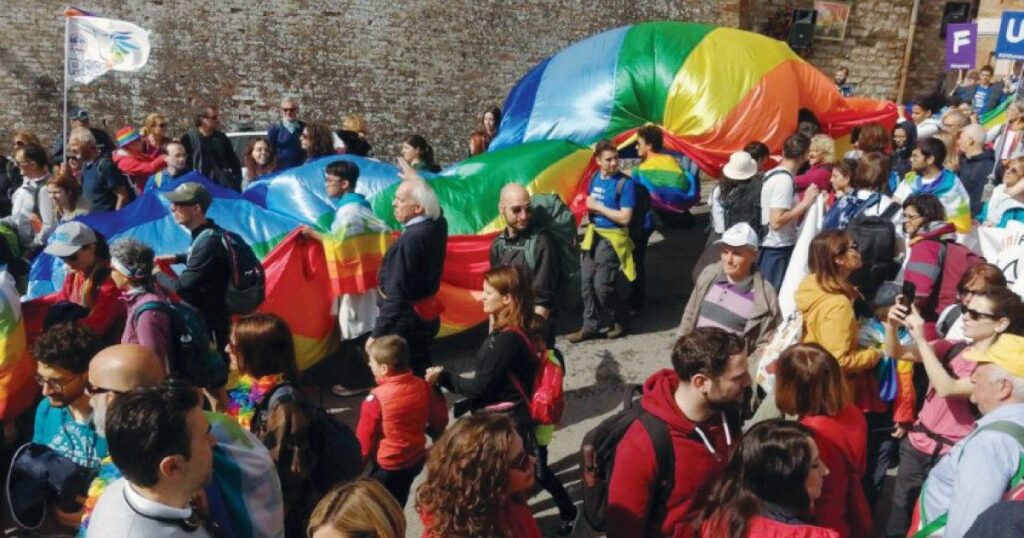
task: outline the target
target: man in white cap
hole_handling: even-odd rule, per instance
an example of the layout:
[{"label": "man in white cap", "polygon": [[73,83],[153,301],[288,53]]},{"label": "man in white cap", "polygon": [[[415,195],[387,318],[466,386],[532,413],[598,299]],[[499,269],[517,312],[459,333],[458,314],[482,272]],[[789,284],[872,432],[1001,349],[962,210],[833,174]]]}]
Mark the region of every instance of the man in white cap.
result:
[{"label": "man in white cap", "polygon": [[727,229],[720,239],[712,244],[720,248],[720,261],[705,268],[697,280],[682,317],[679,334],[684,337],[698,327],[717,327],[742,337],[746,351],[752,352],[760,340],[770,334],[781,318],[776,292],[772,285],[754,268],[758,253],[758,236],[749,224],[740,222]]}]

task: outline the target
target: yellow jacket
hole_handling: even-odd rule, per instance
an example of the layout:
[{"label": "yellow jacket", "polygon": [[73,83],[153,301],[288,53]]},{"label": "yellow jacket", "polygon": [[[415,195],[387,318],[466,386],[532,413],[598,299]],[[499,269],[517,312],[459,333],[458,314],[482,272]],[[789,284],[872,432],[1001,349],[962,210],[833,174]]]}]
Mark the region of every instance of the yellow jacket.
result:
[{"label": "yellow jacket", "polygon": [[844,372],[848,374],[864,371],[877,365],[882,356],[880,350],[860,348],[858,341],[859,327],[851,300],[842,294],[825,292],[821,287],[813,274],[809,274],[802,281],[795,294],[795,304],[803,316],[804,328],[801,343],[818,343],[836,358]]},{"label": "yellow jacket", "polygon": [[584,238],[580,245],[582,251],[589,251],[593,246],[595,232],[610,243],[620,262],[620,269],[629,282],[635,281],[637,275],[633,252],[634,245],[628,234],[628,228],[597,228],[592,223],[587,226]]}]

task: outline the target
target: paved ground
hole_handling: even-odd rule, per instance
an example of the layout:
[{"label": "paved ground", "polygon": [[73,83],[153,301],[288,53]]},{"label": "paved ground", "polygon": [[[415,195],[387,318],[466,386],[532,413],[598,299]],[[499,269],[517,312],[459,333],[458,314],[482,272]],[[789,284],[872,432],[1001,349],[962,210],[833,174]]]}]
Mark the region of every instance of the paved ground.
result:
[{"label": "paved ground", "polygon": [[[557,344],[566,356],[567,367],[566,388],[566,413],[549,449],[549,465],[560,477],[575,500],[580,501],[578,451],[584,434],[620,407],[625,384],[640,383],[656,370],[670,366],[669,352],[685,301],[692,287],[690,272],[705,243],[706,218],[698,218],[687,227],[665,228],[663,240],[655,235],[648,250],[648,305],[630,323],[630,335],[617,340],[596,340],[573,345],[560,336]],[[485,334],[481,329],[436,342],[433,359],[455,373],[471,371],[473,356]],[[530,501],[545,536],[553,536],[558,524],[557,511],[549,495],[541,489]],[[331,400],[332,406],[345,422],[355,423],[360,399]],[[422,531],[411,497],[406,510],[409,527],[408,536],[419,536]],[[591,532],[582,519],[575,537],[602,536]]]}]

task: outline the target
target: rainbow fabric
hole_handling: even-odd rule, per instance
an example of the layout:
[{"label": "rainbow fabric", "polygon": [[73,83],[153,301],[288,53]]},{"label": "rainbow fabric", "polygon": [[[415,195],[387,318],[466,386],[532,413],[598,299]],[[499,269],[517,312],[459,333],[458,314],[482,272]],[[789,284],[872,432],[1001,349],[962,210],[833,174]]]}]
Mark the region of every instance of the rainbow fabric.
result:
[{"label": "rainbow fabric", "polygon": [[130,126],[125,126],[118,130],[116,134],[116,141],[118,148],[122,148],[126,145],[141,138],[141,136],[135,129]]},{"label": "rainbow fabric", "polygon": [[[895,104],[841,97],[830,79],[795,55],[784,43],[744,31],[690,23],[650,22],[611,30],[574,44],[534,67],[508,94],[501,128],[489,151],[455,164],[437,174],[423,174],[436,193],[449,225],[450,234],[439,297],[445,306],[440,335],[454,334],[486,321],[478,300],[483,274],[489,268],[488,251],[493,237],[505,226],[497,211],[500,188],[513,181],[533,193],[556,193],[579,213],[594,166],[590,144],[605,136],[621,146],[630,144],[638,128],[650,122],[665,129],[665,152],[634,168],[639,180],[651,190],[657,207],[679,211],[698,201],[697,179],[680,169],[671,154],[683,155],[714,176],[730,154],[755,138],[778,150],[784,137],[795,130],[799,108],[815,112],[825,131],[842,140],[854,126],[880,121],[889,129],[896,119]],[[209,215],[221,226],[242,236],[262,259],[267,277],[267,298],[260,310],[280,315],[292,329],[299,368],[308,369],[338,345],[337,322],[330,312],[337,294],[358,293],[374,286],[383,254],[400,227],[390,208],[399,182],[397,167],[379,160],[331,155],[253,182],[243,195],[218,187],[196,173],[181,179],[205,182],[214,199]],[[173,221],[167,201],[159,194],[176,186],[177,181],[148,192],[119,212],[86,216],[80,219],[110,239],[133,237],[150,245],[158,254],[183,253],[189,247],[190,235]],[[328,197],[323,179],[326,165],[341,160],[354,162],[361,169],[356,191],[364,196],[391,232],[360,236],[331,233],[337,202]],[[43,254],[33,262],[27,300],[53,292],[63,282],[63,263]],[[305,240],[296,228],[307,225],[324,236],[324,242]],[[30,330],[41,325],[41,307],[25,322]]]},{"label": "rainbow fabric", "polygon": [[228,391],[229,400],[227,405],[226,414],[236,420],[243,429],[251,431],[251,422],[255,413],[255,409],[267,394],[283,381],[283,376],[278,374],[257,378],[247,375],[239,376],[236,386]]},{"label": "rainbow fabric", "polygon": [[613,29],[577,42],[537,65],[517,83],[506,100],[500,130],[490,147],[495,150],[534,140],[562,139],[589,145],[602,138],[620,140],[648,122],[664,128],[666,148],[686,155],[715,177],[730,155],[752,140],[760,140],[778,152],[785,137],[796,130],[798,110],[806,107],[818,117],[824,132],[839,139],[855,126],[878,121],[890,130],[896,121],[895,104],[840,96],[832,79],[796,55],[785,43],[751,32],[702,24],[664,21],[640,23]]},{"label": "rainbow fabric", "polygon": [[0,275],[0,421],[17,416],[34,405],[39,394],[39,388],[32,378],[35,373],[35,362],[30,355],[27,347],[26,330],[20,301],[16,291],[14,279],[4,270]]},{"label": "rainbow fabric", "polygon": [[1006,109],[1013,99],[1006,99],[996,107],[982,115],[979,119],[980,123],[987,131],[998,125],[1005,123],[1006,119]]}]

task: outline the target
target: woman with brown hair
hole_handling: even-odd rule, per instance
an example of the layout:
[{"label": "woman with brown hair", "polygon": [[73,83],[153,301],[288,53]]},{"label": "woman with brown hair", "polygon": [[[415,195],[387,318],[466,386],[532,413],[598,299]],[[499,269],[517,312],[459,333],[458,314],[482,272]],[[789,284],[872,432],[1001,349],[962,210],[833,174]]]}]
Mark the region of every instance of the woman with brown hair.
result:
[{"label": "woman with brown hair", "polygon": [[285,322],[273,314],[257,313],[240,317],[233,324],[226,349],[232,368],[240,374],[237,385],[229,390],[226,413],[259,438],[268,448],[277,468],[284,497],[290,501],[285,508],[285,529],[288,536],[300,536],[305,529],[309,515],[320,494],[310,480],[309,440],[304,437],[309,428],[304,428],[300,436],[298,431],[305,418],[301,414],[301,394],[297,385],[299,378],[291,332]]},{"label": "woman with brown hair", "polygon": [[152,113],[146,116],[141,132],[143,141],[142,148],[142,153],[148,157],[155,159],[164,153],[167,143],[171,141],[170,137],[166,136],[168,125],[168,120],[163,114],[157,113]]},{"label": "woman with brown hair", "polygon": [[243,188],[251,182],[278,170],[277,155],[271,147],[268,139],[261,137],[250,141],[246,148],[243,158]]},{"label": "woman with brown hair", "polygon": [[758,538],[762,537],[785,538],[840,538],[835,530],[814,526],[810,523],[816,502],[822,494],[823,486],[831,470],[821,458],[817,444],[811,430],[801,424],[774,419],[754,425],[743,437],[739,445],[731,454],[727,468],[715,485],[706,504],[693,525],[701,538]]},{"label": "woman with brown hair", "polygon": [[881,124],[870,124],[861,128],[854,144],[855,149],[849,150],[844,156],[845,158],[858,159],[864,154],[872,152],[885,152],[889,145],[889,135]]},{"label": "woman with brown hair", "polygon": [[[534,323],[534,302],[532,284],[520,266],[491,268],[484,276],[482,303],[484,312],[490,317],[490,333],[477,353],[474,377],[470,379],[452,375],[439,366],[428,368],[425,378],[429,382],[436,381],[447,390],[468,397],[470,408],[476,413],[503,413],[512,416],[520,434],[531,454],[535,449],[534,425],[529,412],[529,402],[524,400],[533,387],[534,379],[538,371],[539,357],[530,334]],[[559,536],[568,536],[574,529],[579,512],[557,476],[546,467],[546,451],[537,451],[541,456],[539,477],[543,486],[552,496],[559,508],[560,518]],[[459,406],[458,402],[455,407],[457,417]]]},{"label": "woman with brown hair", "polygon": [[333,135],[328,126],[320,122],[313,122],[306,125],[300,137],[300,143],[302,148],[306,155],[306,162],[325,156],[335,155],[337,153],[334,146]]},{"label": "woman with brown hair", "polygon": [[508,537],[515,538],[540,538],[541,534],[526,501],[534,484],[535,461],[512,419],[503,415],[489,414],[463,418],[445,433],[431,449],[427,459],[425,481],[418,487],[416,507],[424,524],[424,537],[437,538]]},{"label": "woman with brown hair", "polygon": [[401,507],[384,487],[378,481],[368,478],[362,478],[335,488],[321,499],[312,513],[306,534],[311,538],[340,538],[365,536],[377,538],[404,538],[406,534],[406,521]]},{"label": "woman with brown hair", "polygon": [[781,413],[797,416],[799,421],[813,432],[822,460],[831,473],[825,478],[821,494],[812,511],[814,523],[838,531],[841,536],[865,537],[871,534],[872,516],[861,483],[866,470],[867,424],[863,414],[850,403],[840,367],[833,356],[817,344],[798,344],[785,350],[779,357],[776,367],[775,403]]},{"label": "woman with brown hair", "polygon": [[72,177],[61,175],[50,179],[47,183],[47,192],[53,204],[58,222],[65,222],[89,213],[92,205],[82,195],[82,188],[79,182]]}]

